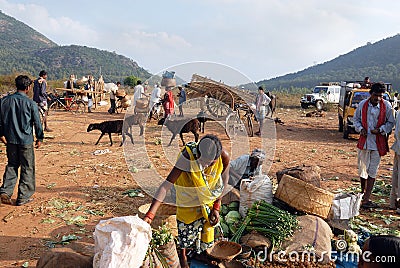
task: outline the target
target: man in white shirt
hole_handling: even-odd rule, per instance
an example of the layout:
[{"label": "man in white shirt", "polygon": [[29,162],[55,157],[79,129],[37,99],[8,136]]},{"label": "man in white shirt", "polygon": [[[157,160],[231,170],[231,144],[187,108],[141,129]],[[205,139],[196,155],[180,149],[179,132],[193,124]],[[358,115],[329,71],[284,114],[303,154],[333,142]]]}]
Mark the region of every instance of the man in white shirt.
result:
[{"label": "man in white shirt", "polygon": [[145,95],[144,86],[143,88],[142,83],[140,79],[139,81],[138,79],[137,84],[134,88],[134,101],[133,105],[136,106],[136,104],[137,100],[147,95]]},{"label": "man in white shirt", "polygon": [[360,135],[357,146],[358,150],[358,172],[360,177],[361,191],[364,194],[361,206],[363,208],[374,208],[379,207],[369,199],[371,195],[377,174],[380,162],[382,156],[386,155],[389,150],[387,140],[387,136],[392,130],[395,122],[391,103],[382,98],[386,90],[384,83],[374,83],[369,92],[371,97],[360,102],[355,112],[353,119],[355,130],[360,133]]},{"label": "man in white shirt", "polygon": [[160,88],[158,83],[156,83],[154,88],[151,94],[149,103],[150,117],[151,118],[153,114],[153,106],[155,106],[154,108],[155,112],[159,113],[161,106],[160,108],[161,94],[161,88]]}]

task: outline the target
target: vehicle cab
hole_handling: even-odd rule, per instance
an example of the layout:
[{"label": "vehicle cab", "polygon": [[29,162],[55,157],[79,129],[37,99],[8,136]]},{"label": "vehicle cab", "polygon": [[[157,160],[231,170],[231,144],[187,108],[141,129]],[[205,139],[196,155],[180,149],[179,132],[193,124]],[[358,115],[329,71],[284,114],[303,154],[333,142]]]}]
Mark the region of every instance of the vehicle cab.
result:
[{"label": "vehicle cab", "polygon": [[[358,81],[353,81],[349,82],[343,81],[341,85],[340,95],[338,109],[338,120],[339,132],[343,132],[343,138],[348,140],[349,134],[356,134],[353,118],[356,110],[358,106],[361,101],[366,99],[370,96],[369,92],[370,88],[366,88],[362,86],[362,82]],[[384,95],[384,100],[390,101],[390,93],[392,86],[390,83],[385,83],[386,88],[386,92]]]}]

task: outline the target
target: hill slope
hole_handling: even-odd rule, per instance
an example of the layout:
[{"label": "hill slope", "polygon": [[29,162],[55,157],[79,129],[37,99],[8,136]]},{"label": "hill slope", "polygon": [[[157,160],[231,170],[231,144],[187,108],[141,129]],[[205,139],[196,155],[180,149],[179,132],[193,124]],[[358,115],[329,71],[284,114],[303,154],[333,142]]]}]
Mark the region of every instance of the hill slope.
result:
[{"label": "hill slope", "polygon": [[65,79],[71,74],[75,74],[79,76],[91,74],[97,75],[101,72],[106,82],[111,81],[123,80],[126,77],[132,75],[145,79],[152,75],[141,67],[134,61],[124,56],[114,53],[84,46],[60,46],[25,24],[1,12],[0,13],[0,74],[21,73],[26,73],[36,76],[42,68],[48,71],[50,79]]},{"label": "hill slope", "polygon": [[382,81],[392,83],[396,90],[400,85],[400,34],[384,39],[373,44],[369,43],[350,52],[344,55],[339,56],[332,60],[306,69],[298,72],[267,80],[262,80],[256,84],[263,85],[267,88],[271,89],[275,89],[297,87],[306,87],[310,88],[321,82],[341,81],[350,80],[362,80],[366,76],[370,76],[372,81]]}]

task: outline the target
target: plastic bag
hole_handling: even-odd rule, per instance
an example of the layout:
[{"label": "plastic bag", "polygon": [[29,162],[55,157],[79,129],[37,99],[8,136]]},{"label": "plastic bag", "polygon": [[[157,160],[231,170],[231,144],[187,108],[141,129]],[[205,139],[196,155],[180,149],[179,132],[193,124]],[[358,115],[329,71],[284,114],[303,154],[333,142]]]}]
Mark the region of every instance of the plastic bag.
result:
[{"label": "plastic bag", "polygon": [[341,193],[335,195],[332,205],[329,217],[329,219],[338,219],[342,220],[346,219],[350,219],[354,217],[359,215],[359,211],[363,195],[363,194],[359,193],[355,194],[351,193]]}]

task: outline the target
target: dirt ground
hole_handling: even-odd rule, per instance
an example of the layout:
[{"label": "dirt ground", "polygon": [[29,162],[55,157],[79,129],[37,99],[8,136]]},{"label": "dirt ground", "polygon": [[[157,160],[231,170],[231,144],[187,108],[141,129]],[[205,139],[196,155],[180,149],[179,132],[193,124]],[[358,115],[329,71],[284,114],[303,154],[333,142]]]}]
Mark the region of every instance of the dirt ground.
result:
[{"label": "dirt ground", "polygon": [[[100,135],[100,131],[86,132],[87,127],[91,123],[114,119],[124,119],[124,114],[107,114],[107,107],[98,107],[92,114],[74,115],[69,112],[58,112],[50,116],[49,123],[54,132],[48,133],[41,148],[36,151],[36,186],[35,201],[20,207],[0,204],[0,267],[34,267],[42,253],[48,250],[51,245],[59,246],[64,242],[70,241],[66,246],[87,254],[93,252],[93,233],[95,226],[101,219],[136,214],[140,205],[150,202],[151,197],[130,197],[125,191],[139,188],[144,182],[151,190],[159,184],[160,178],[153,180],[151,176],[166,176],[181,144],[178,136],[171,147],[163,146],[171,135],[166,130],[160,144],[159,132],[161,128],[153,121],[147,124],[144,143],[138,141],[134,145],[118,147],[122,137],[113,134],[114,145],[110,147],[108,137],[104,136],[97,147],[95,143]],[[337,130],[337,114],[329,111],[325,117],[307,118],[303,109],[278,109],[275,117],[279,117],[284,124],[276,124],[276,141],[273,137],[275,132],[271,130],[272,138],[266,143],[272,153],[269,157],[272,166],[265,165],[264,170],[272,178],[276,178],[276,171],[303,164],[310,165],[315,164],[321,167],[322,187],[331,191],[358,186],[356,159],[356,137],[345,141]],[[260,137],[250,137],[248,148],[239,146],[230,140],[217,122],[206,122],[206,133],[218,134],[222,139],[225,146],[233,155],[253,149],[260,144]],[[392,153],[382,158],[379,179],[389,183],[393,157]],[[6,163],[5,145],[1,144],[0,149],[0,173],[3,174]],[[368,219],[379,224],[384,223],[366,213]],[[391,214],[387,204],[382,204],[384,210],[380,213]],[[133,128],[133,139],[138,140],[138,128]],[[185,141],[193,140],[192,134],[185,134]],[[390,226],[399,229],[399,221],[394,221]],[[143,161],[143,155],[148,156],[151,162]],[[107,150],[100,154],[92,154],[97,150]],[[16,191],[12,198],[16,199]],[[382,199],[373,195],[374,199]]]}]

